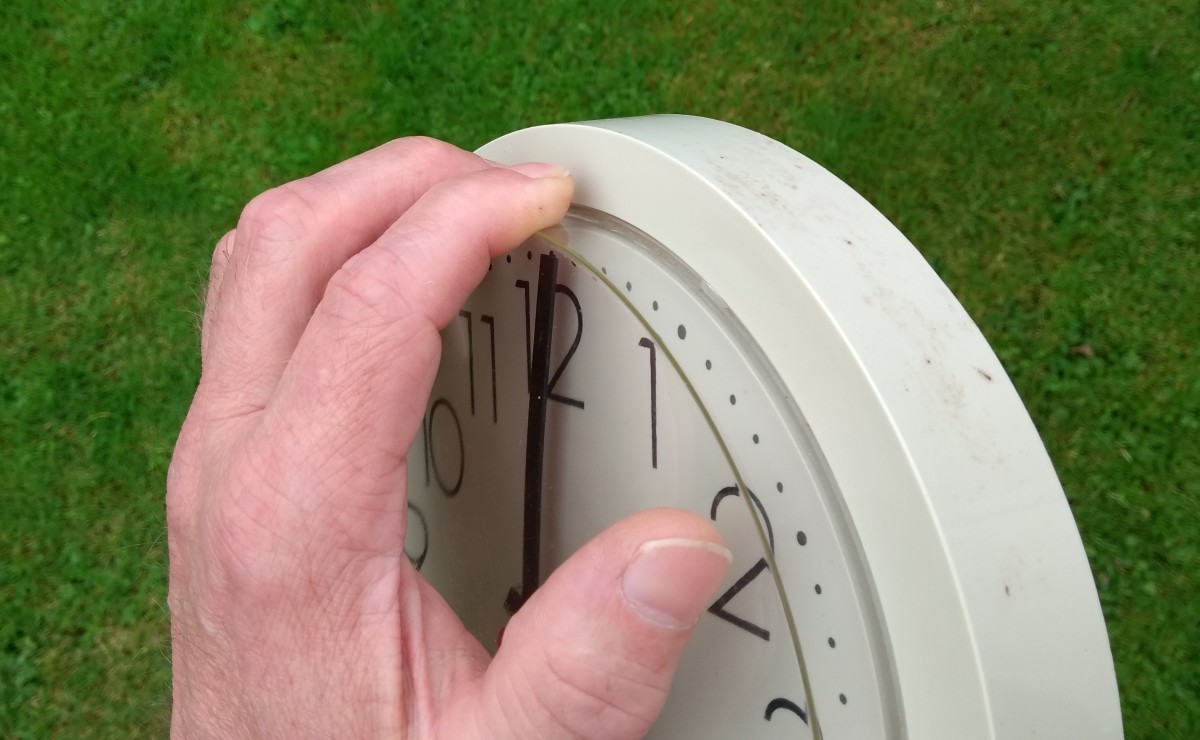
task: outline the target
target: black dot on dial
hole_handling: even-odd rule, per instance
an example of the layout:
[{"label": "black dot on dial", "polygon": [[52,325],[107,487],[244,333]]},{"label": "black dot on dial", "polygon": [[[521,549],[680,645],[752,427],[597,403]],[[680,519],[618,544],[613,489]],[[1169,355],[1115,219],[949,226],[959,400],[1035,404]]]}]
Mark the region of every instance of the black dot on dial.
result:
[{"label": "black dot on dial", "polygon": [[834,638],[829,636],[828,640],[828,644],[830,648],[835,648],[836,646],[836,642]]},{"label": "black dot on dial", "polygon": [[507,255],[506,256],[506,262],[511,264],[512,258],[511,254]]},{"label": "black dot on dial", "polygon": [[532,260],[532,253],[531,251],[527,251],[527,260]]},{"label": "black dot on dial", "polygon": [[839,694],[839,700],[843,705],[847,704],[848,700],[845,694],[843,694],[845,693]]},{"label": "black dot on dial", "polygon": [[816,584],[814,588],[816,594],[818,595],[822,594],[822,588],[820,584]]},{"label": "black dot on dial", "polygon": [[626,282],[626,286],[625,286],[627,291],[631,291],[632,289],[632,287],[631,282]]},{"label": "black dot on dial", "polygon": [[736,396],[732,394],[731,394],[729,398],[731,406],[736,404]]},{"label": "black dot on dial", "polygon": [[706,369],[711,370],[712,366],[712,364],[711,360],[707,360],[706,359],[705,364]]},{"label": "black dot on dial", "polygon": [[686,338],[687,331],[685,326],[681,324],[677,330],[678,336],[681,340]]},{"label": "black dot on dial", "polygon": [[760,440],[758,434],[754,434],[752,437],[753,443],[758,444]]},{"label": "black dot on dial", "polygon": [[659,305],[657,301],[653,301],[652,304],[652,308],[655,312],[659,309]]},{"label": "black dot on dial", "polygon": [[601,269],[602,273],[603,274],[607,275],[607,271],[606,267],[602,267]]},{"label": "black dot on dial", "polygon": [[777,482],[776,487],[777,492],[783,493],[783,486],[782,482]]},{"label": "black dot on dial", "polygon": [[802,546],[807,545],[807,537],[804,531],[798,531],[796,537],[798,543]]}]

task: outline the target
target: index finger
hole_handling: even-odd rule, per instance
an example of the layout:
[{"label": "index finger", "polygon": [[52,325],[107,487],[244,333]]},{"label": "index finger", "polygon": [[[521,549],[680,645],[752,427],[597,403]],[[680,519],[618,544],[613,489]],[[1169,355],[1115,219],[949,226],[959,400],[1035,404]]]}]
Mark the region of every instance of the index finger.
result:
[{"label": "index finger", "polygon": [[371,244],[437,182],[493,166],[480,157],[443,142],[421,136],[395,140],[315,174],[268,191],[253,199],[243,211],[232,238],[223,239],[219,248],[228,249],[227,262],[209,296],[204,316],[202,351],[203,376],[201,384],[215,416],[234,416],[259,410],[265,405],[332,275],[353,256]]}]

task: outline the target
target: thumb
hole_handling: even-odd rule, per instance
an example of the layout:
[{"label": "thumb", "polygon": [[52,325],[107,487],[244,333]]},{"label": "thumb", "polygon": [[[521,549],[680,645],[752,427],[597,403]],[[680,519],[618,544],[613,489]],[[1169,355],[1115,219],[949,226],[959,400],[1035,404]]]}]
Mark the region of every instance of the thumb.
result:
[{"label": "thumb", "polygon": [[729,567],[731,557],[711,523],[684,511],[660,509],[644,512],[624,520],[595,538],[562,565],[511,620],[497,655],[480,682],[473,710],[477,733],[463,736],[500,738],[641,738],[648,732],[663,708],[675,669],[687,641]]}]

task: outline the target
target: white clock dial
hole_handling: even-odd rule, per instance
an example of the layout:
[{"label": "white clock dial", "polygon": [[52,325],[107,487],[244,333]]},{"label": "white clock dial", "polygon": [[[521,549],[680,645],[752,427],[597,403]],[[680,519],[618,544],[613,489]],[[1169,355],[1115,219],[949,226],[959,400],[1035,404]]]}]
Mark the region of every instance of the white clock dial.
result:
[{"label": "white clock dial", "polygon": [[[494,637],[509,616],[504,604],[523,567],[521,507],[496,489],[521,492],[525,472],[529,366],[535,329],[534,306],[543,259],[556,260],[554,333],[550,345],[550,394],[541,503],[540,571],[546,574],[594,535],[630,513],[657,506],[683,507],[713,519],[736,558],[680,668],[674,697],[655,730],[660,737],[724,737],[756,726],[763,737],[791,737],[810,717],[798,648],[814,686],[821,686],[819,722],[832,735],[894,737],[894,696],[868,581],[820,453],[794,405],[742,327],[696,275],[664,248],[615,218],[577,208],[549,238],[536,238],[514,254],[498,260],[444,337],[444,358],[427,420],[429,438],[409,496],[422,519],[439,522],[422,569],[484,642]],[[449,539],[471,531],[469,550]],[[576,256],[592,264],[595,274],[574,260]]]},{"label": "white clock dial", "polygon": [[[907,242],[851,190],[799,154],[744,129],[701,119],[658,117],[526,130],[488,145],[485,155],[502,161],[545,160],[567,164],[578,181],[577,203],[559,227],[499,259],[444,334],[442,365],[410,463],[408,554],[488,647],[530,590],[591,537],[627,514],[659,506],[682,507],[713,519],[734,555],[733,567],[688,648],[654,737],[1007,738],[1046,736],[1120,737],[1120,724],[1108,647],[1085,560],[1060,489],[1024,410],[980,334]],[[545,403],[530,401],[539,382],[550,391]]]}]

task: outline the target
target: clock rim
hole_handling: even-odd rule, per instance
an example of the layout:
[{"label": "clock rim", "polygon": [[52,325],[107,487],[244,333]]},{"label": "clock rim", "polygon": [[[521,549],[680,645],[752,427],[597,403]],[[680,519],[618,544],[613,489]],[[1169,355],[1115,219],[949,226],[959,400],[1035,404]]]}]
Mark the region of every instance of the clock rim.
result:
[{"label": "clock rim", "polygon": [[[819,165],[772,139],[732,124],[689,116],[653,116],[535,127],[508,134],[478,150],[495,161],[548,160],[568,167],[577,180],[575,203],[606,212],[645,232],[693,268],[738,317],[788,387],[825,455],[863,553],[880,611],[906,735],[931,738],[1060,736],[1121,737],[1120,712],[1107,634],[1078,531],[1045,449],[1014,388],[979,330],[915,248],[868,202]],[[994,530],[1001,524],[1022,536],[1019,547]],[[871,464],[862,464],[862,450],[873,450]]]}]

